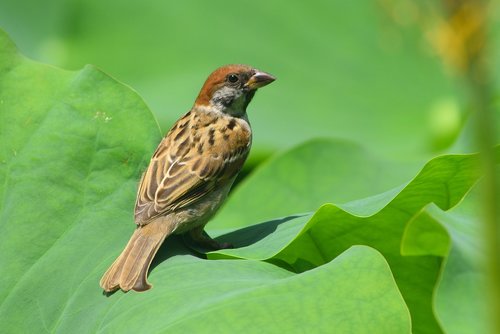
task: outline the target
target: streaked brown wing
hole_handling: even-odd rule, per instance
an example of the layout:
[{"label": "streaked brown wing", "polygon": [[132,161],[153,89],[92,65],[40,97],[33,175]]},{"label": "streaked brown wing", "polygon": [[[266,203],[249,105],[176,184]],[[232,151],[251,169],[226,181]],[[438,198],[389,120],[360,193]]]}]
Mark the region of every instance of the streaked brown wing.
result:
[{"label": "streaked brown wing", "polygon": [[[202,198],[216,188],[222,186],[238,173],[247,157],[250,144],[250,134],[244,136],[248,137],[245,142],[240,134],[236,141],[223,140],[223,134],[213,132],[209,126],[202,127],[196,132],[197,136],[188,130],[196,121],[191,118],[187,123],[183,117],[173,128],[160,144],[142,178],[137,197],[135,213],[136,224],[146,224],[150,219],[187,206]],[[234,145],[228,145],[229,141]]]}]

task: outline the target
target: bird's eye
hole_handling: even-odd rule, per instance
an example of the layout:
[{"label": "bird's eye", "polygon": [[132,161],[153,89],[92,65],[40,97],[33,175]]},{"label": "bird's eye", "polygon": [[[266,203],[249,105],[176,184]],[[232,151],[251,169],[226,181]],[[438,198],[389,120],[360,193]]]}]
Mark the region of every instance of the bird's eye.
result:
[{"label": "bird's eye", "polygon": [[231,83],[236,83],[239,79],[238,75],[234,74],[229,74],[227,78],[227,80]]}]

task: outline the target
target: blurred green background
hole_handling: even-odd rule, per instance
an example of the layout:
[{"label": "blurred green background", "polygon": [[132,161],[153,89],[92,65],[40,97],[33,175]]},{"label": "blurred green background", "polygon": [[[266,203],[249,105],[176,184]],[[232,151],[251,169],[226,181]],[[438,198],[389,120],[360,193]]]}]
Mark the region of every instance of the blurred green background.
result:
[{"label": "blurred green background", "polygon": [[[458,81],[452,58],[460,51],[460,44],[448,30],[445,2],[397,0],[359,1],[329,1],[317,0],[302,2],[256,0],[251,2],[210,1],[66,0],[1,0],[0,5],[0,26],[8,32],[24,54],[34,59],[68,69],[78,69],[88,63],[94,64],[139,92],[159,121],[164,133],[178,117],[189,109],[206,77],[214,68],[227,63],[247,63],[273,74],[279,78],[273,85],[260,92],[250,107],[249,114],[255,133],[252,160],[256,162],[277,150],[282,150],[314,137],[337,137],[361,143],[375,153],[406,160],[420,160],[447,150],[459,134],[467,117],[468,106],[464,88]],[[492,23],[497,21],[500,10],[489,10]],[[468,139],[461,142],[469,145]]]}]

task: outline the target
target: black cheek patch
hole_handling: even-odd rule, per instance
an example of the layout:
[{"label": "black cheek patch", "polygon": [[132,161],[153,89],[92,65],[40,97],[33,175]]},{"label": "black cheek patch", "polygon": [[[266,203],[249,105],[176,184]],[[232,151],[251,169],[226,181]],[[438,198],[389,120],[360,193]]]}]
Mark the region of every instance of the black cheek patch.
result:
[{"label": "black cheek patch", "polygon": [[230,107],[234,100],[235,99],[231,96],[221,96],[223,97],[218,97],[214,99],[214,103],[217,104],[221,104],[226,108]]}]

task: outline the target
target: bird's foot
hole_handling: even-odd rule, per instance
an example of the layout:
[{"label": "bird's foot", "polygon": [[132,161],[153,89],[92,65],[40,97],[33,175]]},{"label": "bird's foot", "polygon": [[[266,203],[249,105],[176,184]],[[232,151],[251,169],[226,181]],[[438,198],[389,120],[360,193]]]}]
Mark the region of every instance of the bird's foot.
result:
[{"label": "bird's foot", "polygon": [[199,245],[205,248],[216,250],[223,249],[234,248],[234,246],[230,243],[225,242],[221,243],[213,239],[204,231],[203,227],[200,227],[193,229],[188,232],[191,239]]}]

